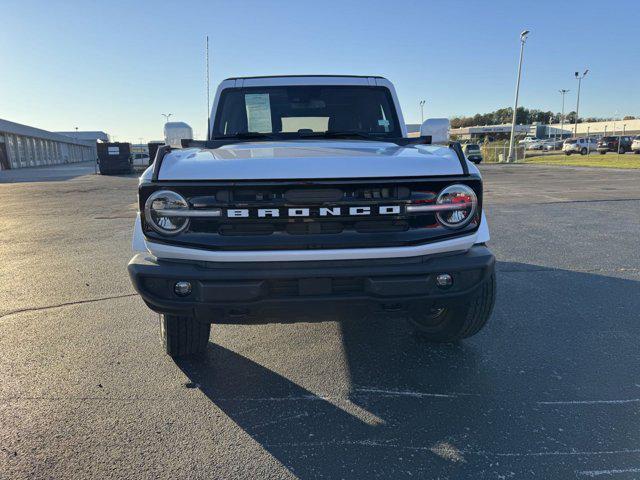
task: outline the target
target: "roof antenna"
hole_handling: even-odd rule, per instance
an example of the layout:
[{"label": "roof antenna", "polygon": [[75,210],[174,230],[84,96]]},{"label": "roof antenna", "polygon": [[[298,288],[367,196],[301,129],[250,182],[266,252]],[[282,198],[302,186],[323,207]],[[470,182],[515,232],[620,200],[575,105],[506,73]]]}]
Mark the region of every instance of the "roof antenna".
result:
[{"label": "roof antenna", "polygon": [[206,140],[210,139],[210,92],[209,69],[209,38],[207,34],[206,39],[206,91],[207,113],[207,129]]}]

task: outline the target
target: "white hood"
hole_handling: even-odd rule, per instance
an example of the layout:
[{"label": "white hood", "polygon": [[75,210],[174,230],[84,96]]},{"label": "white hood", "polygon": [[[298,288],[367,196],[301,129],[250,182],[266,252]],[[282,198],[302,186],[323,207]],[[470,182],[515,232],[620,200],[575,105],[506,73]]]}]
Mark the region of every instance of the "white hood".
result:
[{"label": "white hood", "polygon": [[[340,140],[302,140],[298,141],[250,142],[229,145],[216,149],[191,148],[174,151],[166,155],[162,163],[159,180],[260,180],[370,178],[457,175],[462,174],[461,165],[454,151],[446,147],[434,145],[419,145],[408,147],[400,147],[392,143],[383,142]],[[469,163],[470,172],[477,173],[475,167]],[[143,177],[150,175],[150,168]]]}]

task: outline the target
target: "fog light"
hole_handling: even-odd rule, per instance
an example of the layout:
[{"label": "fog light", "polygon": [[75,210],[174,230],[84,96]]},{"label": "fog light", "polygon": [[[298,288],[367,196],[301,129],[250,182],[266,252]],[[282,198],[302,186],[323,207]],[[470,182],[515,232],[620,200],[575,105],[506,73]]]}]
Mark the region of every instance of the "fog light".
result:
[{"label": "fog light", "polygon": [[449,274],[444,273],[442,274],[438,274],[436,277],[436,283],[438,287],[443,288],[447,288],[453,285],[453,279],[451,275]]},{"label": "fog light", "polygon": [[176,295],[181,296],[187,296],[191,293],[192,289],[191,283],[187,281],[179,281],[175,283],[174,287],[174,291]]}]

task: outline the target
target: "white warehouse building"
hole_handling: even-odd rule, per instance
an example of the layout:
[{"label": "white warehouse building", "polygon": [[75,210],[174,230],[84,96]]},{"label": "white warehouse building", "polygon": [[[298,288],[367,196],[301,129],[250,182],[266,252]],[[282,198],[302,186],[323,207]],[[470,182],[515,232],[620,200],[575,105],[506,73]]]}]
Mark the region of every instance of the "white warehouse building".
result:
[{"label": "white warehouse building", "polygon": [[97,156],[97,151],[95,141],[89,141],[64,135],[9,121],[0,118],[0,170],[70,163],[95,160]]}]

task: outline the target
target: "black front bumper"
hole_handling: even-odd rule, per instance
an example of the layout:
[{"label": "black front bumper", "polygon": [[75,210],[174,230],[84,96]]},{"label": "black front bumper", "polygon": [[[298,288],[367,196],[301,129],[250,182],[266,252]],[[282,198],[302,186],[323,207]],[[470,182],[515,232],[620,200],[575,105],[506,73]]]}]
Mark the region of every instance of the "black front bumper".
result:
[{"label": "black front bumper", "polygon": [[[161,260],[142,254],[134,256],[127,267],[135,288],[150,308],[157,312],[196,316],[206,318],[226,319],[239,310],[276,306],[307,305],[312,302],[376,303],[383,305],[398,305],[417,300],[426,300],[436,302],[451,302],[471,294],[490,277],[494,270],[495,257],[484,245],[478,245],[465,252],[417,257],[361,260],[269,262],[190,262]],[[192,286],[192,293],[184,298],[174,294],[174,284],[178,281],[189,281]],[[453,285],[447,288],[438,287],[434,281],[438,273],[450,273],[453,278]]]}]

